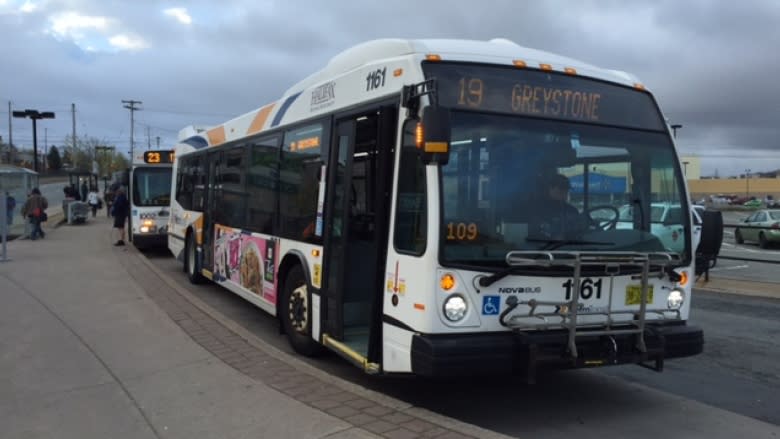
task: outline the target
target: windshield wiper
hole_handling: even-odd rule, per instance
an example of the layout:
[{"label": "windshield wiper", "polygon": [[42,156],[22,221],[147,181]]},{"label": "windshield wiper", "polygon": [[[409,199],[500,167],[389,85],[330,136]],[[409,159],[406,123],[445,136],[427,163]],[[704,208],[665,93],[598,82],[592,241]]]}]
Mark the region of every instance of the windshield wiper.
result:
[{"label": "windshield wiper", "polygon": [[526,268],[528,267],[515,266],[511,266],[503,270],[495,273],[489,276],[481,277],[478,282],[480,286],[484,287],[488,287],[497,281],[507,276],[517,269]]},{"label": "windshield wiper", "polygon": [[554,250],[566,245],[603,245],[607,246],[614,245],[616,244],[612,242],[593,241],[570,239],[548,239],[530,238],[526,238],[526,241],[531,242],[543,242],[547,244],[538,250]]}]

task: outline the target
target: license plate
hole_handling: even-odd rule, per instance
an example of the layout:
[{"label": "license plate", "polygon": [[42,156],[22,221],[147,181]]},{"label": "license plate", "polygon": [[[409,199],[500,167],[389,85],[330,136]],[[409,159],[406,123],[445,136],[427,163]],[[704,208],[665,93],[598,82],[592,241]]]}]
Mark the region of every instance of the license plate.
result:
[{"label": "license plate", "polygon": [[[628,285],[626,288],[625,305],[639,305],[641,302],[641,297],[642,289],[641,285]],[[653,285],[648,285],[648,296],[647,303],[653,303]]]}]

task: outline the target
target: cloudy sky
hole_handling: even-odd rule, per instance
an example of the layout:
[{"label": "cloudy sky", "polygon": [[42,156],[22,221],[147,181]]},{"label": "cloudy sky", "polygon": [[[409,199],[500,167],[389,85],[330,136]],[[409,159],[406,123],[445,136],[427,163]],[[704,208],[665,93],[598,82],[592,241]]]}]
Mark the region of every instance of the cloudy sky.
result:
[{"label": "cloudy sky", "polygon": [[[724,175],[780,168],[780,52],[780,1],[628,0],[579,1],[481,0],[398,0],[379,2],[335,0],[187,0],[0,0],[0,135],[8,141],[8,101],[14,110],[33,109],[56,112],[56,119],[38,122],[39,146],[61,144],[72,129],[71,103],[76,105],[76,135],[93,137],[128,151],[130,140],[130,115],[121,100],[143,101],[135,115],[135,148],[173,143],[181,127],[192,124],[214,125],[278,99],[286,88],[322,67],[332,56],[355,44],[378,38],[457,38],[485,40],[501,36],[528,47],[551,51],[601,66],[633,72],[654,93],[670,122],[684,125],[677,133],[681,154],[700,155],[703,175]],[[33,145],[30,120],[13,119],[13,142],[23,147]]]}]

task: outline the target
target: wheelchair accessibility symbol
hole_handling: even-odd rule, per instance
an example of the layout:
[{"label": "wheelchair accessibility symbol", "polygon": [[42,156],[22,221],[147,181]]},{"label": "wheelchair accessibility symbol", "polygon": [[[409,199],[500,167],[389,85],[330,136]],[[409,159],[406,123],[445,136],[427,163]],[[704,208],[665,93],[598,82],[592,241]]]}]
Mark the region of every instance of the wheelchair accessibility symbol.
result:
[{"label": "wheelchair accessibility symbol", "polygon": [[482,315],[498,315],[500,311],[500,296],[483,296]]}]

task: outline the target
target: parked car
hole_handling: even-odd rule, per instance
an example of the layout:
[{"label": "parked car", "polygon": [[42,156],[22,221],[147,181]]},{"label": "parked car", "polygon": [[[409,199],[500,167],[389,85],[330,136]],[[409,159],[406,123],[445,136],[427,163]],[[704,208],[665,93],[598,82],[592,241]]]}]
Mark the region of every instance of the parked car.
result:
[{"label": "parked car", "polygon": [[[651,203],[650,218],[651,233],[657,237],[661,241],[665,248],[672,250],[678,250],[683,247],[684,231],[682,208],[680,204],[666,203]],[[634,207],[630,205],[624,205],[619,210],[619,217],[616,226],[617,229],[632,229],[634,225],[633,221]]]},{"label": "parked car", "polygon": [[762,201],[758,199],[752,199],[743,203],[743,206],[751,208],[758,208],[762,206]]},{"label": "parked car", "polygon": [[772,243],[780,242],[780,209],[762,209],[756,211],[740,223],[746,227],[735,227],[735,240],[738,244],[742,244],[746,241],[758,242],[761,248],[766,248]]}]

